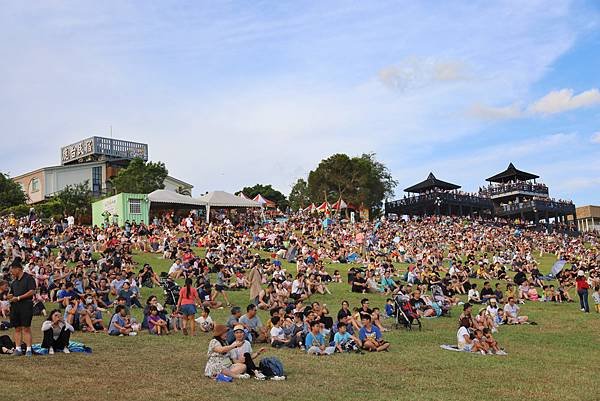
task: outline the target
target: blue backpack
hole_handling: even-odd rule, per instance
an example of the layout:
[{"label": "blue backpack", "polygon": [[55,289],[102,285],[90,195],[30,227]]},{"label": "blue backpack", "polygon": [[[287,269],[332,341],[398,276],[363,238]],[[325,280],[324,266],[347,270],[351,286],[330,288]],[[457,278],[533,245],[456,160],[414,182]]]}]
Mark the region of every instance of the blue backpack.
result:
[{"label": "blue backpack", "polygon": [[275,357],[266,357],[261,359],[259,364],[259,368],[262,373],[267,377],[280,376],[284,376],[284,372],[283,365],[279,359]]}]

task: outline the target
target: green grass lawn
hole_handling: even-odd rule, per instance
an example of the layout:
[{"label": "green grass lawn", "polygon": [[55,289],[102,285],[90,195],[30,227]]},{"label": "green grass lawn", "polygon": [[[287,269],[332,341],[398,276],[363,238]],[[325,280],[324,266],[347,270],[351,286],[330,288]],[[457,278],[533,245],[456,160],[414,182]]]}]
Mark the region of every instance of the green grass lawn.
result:
[{"label": "green grass lawn", "polygon": [[[112,337],[102,334],[75,334],[72,338],[94,348],[91,355],[75,354],[28,358],[0,357],[0,388],[3,400],[157,400],[170,399],[193,400],[222,400],[241,399],[245,401],[278,399],[287,400],[346,400],[363,398],[373,400],[528,400],[600,400],[600,314],[583,315],[576,304],[556,304],[528,303],[522,307],[522,313],[530,316],[538,325],[501,327],[495,337],[510,355],[504,357],[475,355],[440,350],[439,344],[456,342],[458,308],[453,309],[453,317],[424,320],[422,332],[397,330],[385,334],[385,338],[393,344],[389,353],[357,355],[353,354],[319,357],[309,356],[298,350],[269,350],[268,355],[276,355],[284,364],[289,380],[282,382],[258,382],[254,380],[237,380],[232,383],[217,383],[203,377],[209,334],[200,334],[193,338],[176,335],[157,337],[143,333],[136,337]],[[342,300],[347,299],[353,307],[363,295],[350,293],[348,284],[330,284],[333,295],[314,296],[314,300],[327,304],[332,316],[336,315]],[[158,272],[168,269],[172,262],[147,254],[135,255],[137,262],[150,262]],[[248,302],[248,291],[228,293],[233,303],[245,307]],[[545,255],[540,259],[543,271],[548,271],[555,258],[551,255]],[[33,324],[35,341],[41,341],[41,318],[36,318]],[[223,323],[228,314],[227,309],[212,312],[213,319]],[[151,292],[163,299],[161,288],[143,289],[143,302]],[[384,306],[384,296],[370,295],[371,306]],[[349,265],[329,265],[328,270],[340,269],[344,274]],[[259,312],[264,324],[268,316],[267,312]],[[295,267],[287,265],[287,270],[294,271]]]}]

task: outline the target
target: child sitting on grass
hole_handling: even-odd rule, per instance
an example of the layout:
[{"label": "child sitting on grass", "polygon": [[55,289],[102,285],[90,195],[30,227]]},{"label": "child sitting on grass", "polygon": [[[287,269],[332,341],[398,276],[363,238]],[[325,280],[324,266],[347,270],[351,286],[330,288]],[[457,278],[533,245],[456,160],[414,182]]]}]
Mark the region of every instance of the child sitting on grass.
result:
[{"label": "child sitting on grass", "polygon": [[361,344],[360,340],[356,337],[350,334],[347,330],[347,326],[345,323],[339,322],[337,326],[338,331],[334,334],[334,340],[336,351],[341,353],[346,352],[353,352],[362,353],[360,348]]},{"label": "child sitting on grass", "polygon": [[209,316],[210,312],[210,308],[204,306],[202,311],[201,316],[196,319],[196,324],[197,322],[198,326],[202,332],[212,332],[212,331],[214,327],[214,323],[211,317]]},{"label": "child sitting on grass", "polygon": [[116,336],[122,336],[126,335],[133,336],[137,335],[137,333],[134,329],[132,324],[129,322],[125,305],[117,305],[115,312],[112,317],[110,322],[109,331],[109,335]]},{"label": "child sitting on grass", "polygon": [[498,345],[496,340],[493,337],[492,332],[488,329],[487,328],[483,330],[483,337],[492,351],[497,355],[507,355],[505,354],[507,353],[500,349]]},{"label": "child sitting on grass", "polygon": [[332,277],[332,282],[335,283],[341,283],[342,281],[341,275],[339,271],[340,270],[335,270]]},{"label": "child sitting on grass", "polygon": [[155,305],[151,305],[149,311],[150,309],[150,314],[148,317],[148,325],[150,333],[158,335],[169,334],[168,326],[166,321],[161,318],[158,313],[158,309]]}]

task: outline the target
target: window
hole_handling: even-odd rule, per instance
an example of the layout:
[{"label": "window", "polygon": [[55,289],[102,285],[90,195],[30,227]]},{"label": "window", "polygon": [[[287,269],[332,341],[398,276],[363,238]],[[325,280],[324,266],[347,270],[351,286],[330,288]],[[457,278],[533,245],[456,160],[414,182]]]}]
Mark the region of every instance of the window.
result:
[{"label": "window", "polygon": [[129,213],[132,214],[141,214],[141,199],[129,199]]},{"label": "window", "polygon": [[33,178],[30,183],[30,193],[37,192],[40,190],[40,183],[39,178]]},{"label": "window", "polygon": [[101,166],[97,166],[92,168],[92,193],[98,196],[101,192],[102,186],[102,168]]}]

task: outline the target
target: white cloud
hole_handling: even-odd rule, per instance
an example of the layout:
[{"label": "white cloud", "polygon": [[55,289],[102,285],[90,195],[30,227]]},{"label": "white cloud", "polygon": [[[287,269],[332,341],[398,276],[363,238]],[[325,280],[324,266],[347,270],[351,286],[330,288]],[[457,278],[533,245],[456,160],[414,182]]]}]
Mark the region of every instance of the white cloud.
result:
[{"label": "white cloud", "polygon": [[471,107],[468,114],[474,117],[487,120],[512,119],[538,115],[556,114],[572,110],[600,105],[600,92],[597,88],[593,88],[575,95],[573,89],[564,89],[551,92],[539,99],[531,103],[528,107],[524,108],[516,103],[506,106],[495,107],[477,103]]},{"label": "white cloud", "polygon": [[600,131],[595,133],[591,135],[591,141],[594,143],[600,144]]},{"label": "white cloud", "polygon": [[408,57],[400,63],[382,68],[378,74],[379,79],[386,87],[403,91],[403,90],[420,88],[438,82],[448,82],[459,81],[467,79],[468,77],[464,63],[454,60],[437,60],[429,58]]},{"label": "white cloud", "polygon": [[550,92],[550,93],[531,104],[528,109],[531,113],[546,114],[553,114],[581,108],[589,107],[600,104],[600,92],[596,87],[574,96],[574,91],[571,89],[564,89]]},{"label": "white cloud", "polygon": [[514,103],[514,104],[502,107],[497,107],[489,106],[477,103],[472,106],[468,113],[470,115],[474,117],[486,120],[499,120],[519,118],[523,115],[523,110],[518,104]]}]

